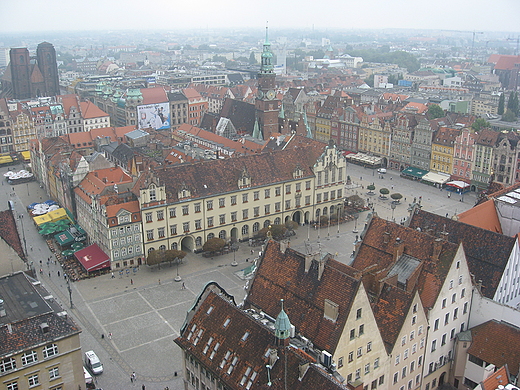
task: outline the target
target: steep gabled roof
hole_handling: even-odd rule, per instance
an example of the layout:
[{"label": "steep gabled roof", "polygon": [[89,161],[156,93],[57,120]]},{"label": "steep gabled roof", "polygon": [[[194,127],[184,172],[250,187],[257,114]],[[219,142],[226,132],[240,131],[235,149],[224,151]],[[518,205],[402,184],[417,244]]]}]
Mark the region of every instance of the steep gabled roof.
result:
[{"label": "steep gabled roof", "polygon": [[154,104],[168,102],[168,98],[165,89],[162,86],[150,88],[145,88],[139,89],[143,97],[143,104]]},{"label": "steep gabled roof", "polygon": [[442,231],[448,233],[446,239],[450,242],[463,245],[468,263],[469,270],[475,277],[475,281],[482,280],[482,291],[483,295],[491,299],[493,298],[497,289],[503,273],[515,244],[515,238],[506,236],[495,232],[447,218],[421,210],[417,210],[413,214],[409,224],[410,228],[415,229],[419,228],[421,231],[434,237],[439,236]]},{"label": "steep gabled roof", "polygon": [[[336,350],[355,297],[359,290],[361,283],[360,279],[354,277],[355,270],[326,256],[323,260],[323,273],[319,279],[319,260],[310,262],[309,269],[305,270],[306,264],[305,255],[289,248],[283,254],[280,250],[280,244],[270,240],[267,246],[265,253],[257,269],[256,274],[245,302],[245,307],[256,307],[275,318],[280,309],[279,300],[284,298],[284,308],[296,330],[309,339],[320,349],[328,350],[332,353]],[[324,316],[325,308],[324,304],[326,299],[331,301],[338,305],[338,317],[334,322]]]},{"label": "steep gabled roof", "polygon": [[83,119],[90,119],[95,118],[108,117],[109,115],[102,110],[93,103],[89,101],[85,102],[81,102],[80,104],[81,106],[81,110]]},{"label": "steep gabled roof", "polygon": [[494,200],[488,200],[456,216],[460,222],[471,225],[498,233],[503,234],[502,229],[496,208]]},{"label": "steep gabled roof", "polygon": [[8,209],[9,210],[0,211],[0,237],[17,253],[20,258],[24,259],[25,257],[20,239],[18,230],[15,219],[14,214],[12,210]]}]

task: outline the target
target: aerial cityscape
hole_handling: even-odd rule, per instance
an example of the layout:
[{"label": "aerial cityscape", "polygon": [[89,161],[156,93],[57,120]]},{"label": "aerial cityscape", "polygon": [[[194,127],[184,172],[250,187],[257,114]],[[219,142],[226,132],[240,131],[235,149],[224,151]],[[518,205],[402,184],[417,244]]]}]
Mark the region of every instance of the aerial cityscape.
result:
[{"label": "aerial cityscape", "polygon": [[520,4],[509,0],[455,4],[446,1],[387,4],[379,1],[345,2],[326,7],[319,3],[153,2],[40,2],[25,0],[0,5],[0,218],[0,390],[51,389],[231,390],[268,389],[432,390],[437,389],[520,389],[520,84]]}]

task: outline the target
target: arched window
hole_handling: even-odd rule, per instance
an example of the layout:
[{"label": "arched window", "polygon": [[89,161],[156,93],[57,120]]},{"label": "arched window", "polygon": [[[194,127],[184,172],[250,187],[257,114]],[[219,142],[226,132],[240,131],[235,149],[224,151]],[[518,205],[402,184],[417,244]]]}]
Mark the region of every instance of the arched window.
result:
[{"label": "arched window", "polygon": [[207,240],[209,240],[215,237],[214,233],[209,233],[207,236]]},{"label": "arched window", "polygon": [[331,206],[330,207],[330,214],[334,214],[334,211],[335,209],[333,205]]},{"label": "arched window", "polygon": [[171,249],[173,250],[177,250],[178,246],[177,242],[173,242],[171,245]]},{"label": "arched window", "polygon": [[279,225],[281,224],[281,220],[280,217],[276,217],[278,218],[275,218],[274,223],[275,225]]},{"label": "arched window", "polygon": [[242,228],[242,235],[244,236],[248,235],[249,231],[249,229],[248,225],[244,225]]},{"label": "arched window", "polygon": [[202,244],[202,237],[200,236],[198,236],[195,241],[196,246],[201,246]]},{"label": "arched window", "polygon": [[268,228],[271,223],[270,220],[266,220],[264,223],[264,228]]},{"label": "arched window", "polygon": [[253,232],[255,232],[259,231],[260,228],[260,224],[257,222],[256,221],[253,225]]},{"label": "arched window", "polygon": [[149,254],[156,249],[152,247],[151,246],[148,250],[148,254]]},{"label": "arched window", "polygon": [[323,215],[327,215],[327,207],[324,207],[323,210]]},{"label": "arched window", "polygon": [[318,208],[316,211],[316,218],[317,220],[320,216],[320,211],[322,211]]},{"label": "arched window", "polygon": [[226,232],[225,230],[221,230],[219,233],[219,238],[224,239],[226,238]]},{"label": "arched window", "polygon": [[161,245],[159,248],[159,250],[166,250],[166,246],[165,245]]}]

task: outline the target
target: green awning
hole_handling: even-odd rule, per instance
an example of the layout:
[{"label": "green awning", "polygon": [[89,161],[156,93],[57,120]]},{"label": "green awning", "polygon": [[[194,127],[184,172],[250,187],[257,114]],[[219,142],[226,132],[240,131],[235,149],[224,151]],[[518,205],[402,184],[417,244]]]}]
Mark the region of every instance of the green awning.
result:
[{"label": "green awning", "polygon": [[408,167],[401,172],[401,175],[413,177],[419,179],[423,178],[422,177],[428,173],[428,171],[426,170],[421,169],[413,167]]},{"label": "green awning", "polygon": [[73,242],[74,242],[74,238],[70,233],[69,231],[64,231],[60,233],[55,235],[54,237],[57,242],[60,246],[65,246]]}]

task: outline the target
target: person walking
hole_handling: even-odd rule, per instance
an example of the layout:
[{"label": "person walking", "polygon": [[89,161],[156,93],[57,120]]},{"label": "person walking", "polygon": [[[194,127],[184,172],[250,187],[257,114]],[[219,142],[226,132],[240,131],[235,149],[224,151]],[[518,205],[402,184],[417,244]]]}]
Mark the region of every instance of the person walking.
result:
[{"label": "person walking", "polygon": [[144,384],[142,384],[142,390],[146,390],[146,388]]}]

